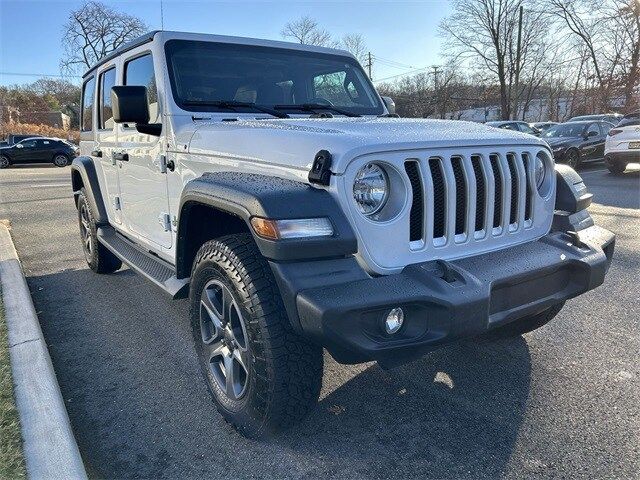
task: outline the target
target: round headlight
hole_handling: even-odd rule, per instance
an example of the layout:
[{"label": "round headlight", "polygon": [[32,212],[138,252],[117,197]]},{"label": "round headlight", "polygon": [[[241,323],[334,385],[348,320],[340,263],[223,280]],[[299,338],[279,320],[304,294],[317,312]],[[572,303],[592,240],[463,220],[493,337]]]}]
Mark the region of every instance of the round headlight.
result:
[{"label": "round headlight", "polygon": [[374,163],[368,163],[361,168],[356,174],[353,186],[353,195],[359,210],[365,215],[370,216],[379,212],[384,206],[387,200],[389,189],[389,183],[387,174],[382,167]]},{"label": "round headlight", "polygon": [[536,156],[534,175],[535,180],[537,188],[540,189],[544,182],[546,174],[546,166],[544,161],[540,154]]}]

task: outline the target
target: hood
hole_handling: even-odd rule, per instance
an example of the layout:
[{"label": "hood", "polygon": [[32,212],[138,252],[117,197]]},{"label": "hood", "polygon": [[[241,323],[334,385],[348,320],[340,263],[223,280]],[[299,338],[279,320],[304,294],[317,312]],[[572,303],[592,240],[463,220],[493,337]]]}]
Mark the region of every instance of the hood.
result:
[{"label": "hood", "polygon": [[546,145],[542,140],[523,133],[489,127],[478,123],[448,120],[377,118],[353,118],[312,119],[308,118],[249,120],[206,122],[195,124],[195,129],[189,143],[189,153],[257,161],[309,170],[318,151],[327,150],[332,153],[333,162],[331,170],[338,174],[343,173],[348,163],[354,158],[363,154],[391,151],[440,148],[453,146],[532,145]]}]

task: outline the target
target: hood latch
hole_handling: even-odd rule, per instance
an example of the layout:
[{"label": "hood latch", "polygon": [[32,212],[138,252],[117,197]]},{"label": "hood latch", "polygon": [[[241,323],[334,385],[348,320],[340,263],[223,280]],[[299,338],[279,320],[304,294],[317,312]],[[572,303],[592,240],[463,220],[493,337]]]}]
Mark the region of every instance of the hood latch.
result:
[{"label": "hood latch", "polygon": [[329,186],[330,182],[332,159],[330,152],[326,150],[321,150],[316,154],[310,173],[309,171],[308,179],[310,183],[318,184],[326,186]]}]

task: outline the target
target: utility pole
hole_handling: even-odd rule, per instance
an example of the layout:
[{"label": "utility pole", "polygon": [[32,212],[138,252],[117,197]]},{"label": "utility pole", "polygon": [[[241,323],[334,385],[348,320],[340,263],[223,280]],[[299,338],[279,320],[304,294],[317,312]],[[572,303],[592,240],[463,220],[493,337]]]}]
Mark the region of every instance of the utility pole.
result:
[{"label": "utility pole", "polygon": [[370,80],[374,80],[372,78],[372,57],[371,52],[368,52],[367,61],[366,67],[367,67]]},{"label": "utility pole", "polygon": [[513,115],[516,120],[518,119],[519,90],[519,79],[521,67],[521,37],[523,18],[523,6],[521,5],[519,9],[518,31],[517,36],[516,68],[515,75],[515,92],[514,113]]},{"label": "utility pole", "polygon": [[436,112],[440,117],[440,102],[439,95],[438,74],[438,70],[440,67],[436,65],[432,66],[432,67],[434,71],[434,93],[436,105]]}]

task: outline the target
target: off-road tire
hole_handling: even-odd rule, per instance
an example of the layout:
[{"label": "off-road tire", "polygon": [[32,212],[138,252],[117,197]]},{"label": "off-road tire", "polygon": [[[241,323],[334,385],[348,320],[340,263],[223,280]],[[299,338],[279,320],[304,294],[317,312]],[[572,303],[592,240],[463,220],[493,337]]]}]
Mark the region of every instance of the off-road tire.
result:
[{"label": "off-road tire", "polygon": [[7,168],[11,166],[11,162],[8,156],[3,155],[1,156],[0,157],[0,169],[2,169]]},{"label": "off-road tire", "polygon": [[[193,264],[190,287],[190,313],[195,345],[202,372],[218,410],[225,419],[244,436],[251,438],[261,438],[293,425],[306,415],[317,404],[322,382],[323,360],[322,348],[305,340],[292,329],[270,267],[259,251],[250,234],[236,234],[206,242],[198,251]],[[241,398],[235,399],[225,394],[215,379],[200,328],[201,302],[204,297],[204,288],[213,282],[227,286],[246,326],[248,361],[246,387]]]},{"label": "off-road tire", "polygon": [[627,165],[626,163],[607,163],[607,168],[611,174],[616,175],[622,175],[626,169]]},{"label": "off-road tire", "polygon": [[496,339],[496,340],[515,337],[531,332],[549,323],[560,311],[564,307],[564,302],[561,302],[537,314],[526,317],[507,324],[490,331],[485,335],[489,339]]},{"label": "off-road tire", "polygon": [[88,266],[95,272],[101,274],[105,274],[112,273],[120,269],[123,262],[98,241],[97,236],[97,229],[94,215],[87,199],[86,190],[82,188],[77,200],[78,218],[83,249]]}]

